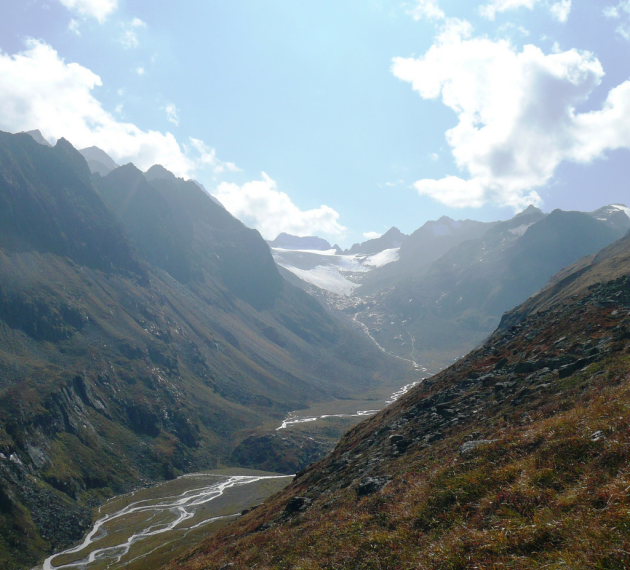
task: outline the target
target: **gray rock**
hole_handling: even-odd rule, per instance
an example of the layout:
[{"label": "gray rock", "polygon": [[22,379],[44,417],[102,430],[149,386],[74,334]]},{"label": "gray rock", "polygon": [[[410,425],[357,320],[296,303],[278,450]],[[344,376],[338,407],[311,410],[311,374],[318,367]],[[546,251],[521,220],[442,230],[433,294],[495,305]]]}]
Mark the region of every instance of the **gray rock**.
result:
[{"label": "gray rock", "polygon": [[478,447],[492,443],[497,440],[479,439],[481,440],[474,440],[466,442],[461,446],[459,451],[461,455],[466,455],[471,453],[477,449]]},{"label": "gray rock", "polygon": [[304,511],[310,507],[312,503],[312,499],[305,497],[296,496],[290,499],[287,504],[284,511],[288,514],[293,514],[299,512]]},{"label": "gray rock", "polygon": [[356,490],[358,496],[360,497],[369,495],[374,493],[378,491],[382,488],[389,482],[389,478],[385,477],[367,477],[361,481]]}]

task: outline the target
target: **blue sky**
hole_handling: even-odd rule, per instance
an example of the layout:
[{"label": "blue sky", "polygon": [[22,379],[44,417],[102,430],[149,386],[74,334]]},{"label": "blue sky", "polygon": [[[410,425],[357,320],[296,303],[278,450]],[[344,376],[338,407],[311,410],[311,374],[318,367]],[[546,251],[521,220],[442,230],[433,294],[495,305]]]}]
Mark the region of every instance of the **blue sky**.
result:
[{"label": "blue sky", "polygon": [[38,128],[51,140],[64,136],[79,148],[97,144],[121,164],[132,160],[143,169],[158,161],[179,175],[198,179],[236,215],[271,239],[281,230],[302,235],[317,234],[346,246],[395,225],[407,233],[441,215],[485,220],[505,218],[532,202],[545,209],[593,209],[607,203],[630,202],[630,0],[486,0],[480,3],[461,0],[323,0],[298,2],[286,0],[188,0],[176,3],[139,0],[0,0],[0,129],[14,131]]}]

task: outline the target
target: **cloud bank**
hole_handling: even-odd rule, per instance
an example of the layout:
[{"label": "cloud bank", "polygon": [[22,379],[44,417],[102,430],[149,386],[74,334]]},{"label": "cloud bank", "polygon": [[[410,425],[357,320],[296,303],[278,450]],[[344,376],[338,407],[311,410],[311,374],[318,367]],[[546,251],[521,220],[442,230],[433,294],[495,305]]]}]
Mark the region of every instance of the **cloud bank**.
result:
[{"label": "cloud bank", "polygon": [[518,209],[541,201],[536,189],[548,183],[561,163],[567,161],[587,163],[601,157],[609,150],[630,147],[630,81],[626,81],[610,91],[600,110],[578,113],[579,106],[588,101],[593,91],[601,82],[604,72],[600,62],[592,53],[574,49],[546,54],[538,46],[526,45],[520,50],[504,39],[496,41],[483,37],[473,37],[469,28],[448,26],[423,56],[415,58],[394,58],[392,68],[393,75],[409,84],[424,99],[437,99],[454,111],[458,123],[446,132],[446,139],[458,168],[468,175],[418,180],[414,185],[420,194],[429,196],[451,207],[476,207],[491,203]]},{"label": "cloud bank", "polygon": [[273,239],[281,232],[302,236],[309,235],[323,235],[329,237],[340,236],[347,229],[339,223],[339,213],[328,206],[322,205],[315,209],[301,210],[286,193],[278,190],[276,182],[266,174],[262,173],[261,179],[248,182],[242,185],[224,182],[219,185],[215,196],[224,205],[227,210],[246,224],[259,230],[265,239]]},{"label": "cloud bank", "polygon": [[30,39],[22,52],[12,55],[0,52],[0,128],[11,132],[39,129],[48,140],[64,137],[79,148],[95,145],[107,152],[118,163],[133,162],[143,170],[158,162],[181,177],[192,177],[198,169],[210,166],[216,173],[235,168],[232,164],[220,162],[213,150],[197,138],[180,145],[172,133],[141,129],[133,123],[120,121],[112,114],[105,110],[92,92],[102,84],[100,77],[87,68],[75,63],[66,63],[52,47],[42,41]]}]

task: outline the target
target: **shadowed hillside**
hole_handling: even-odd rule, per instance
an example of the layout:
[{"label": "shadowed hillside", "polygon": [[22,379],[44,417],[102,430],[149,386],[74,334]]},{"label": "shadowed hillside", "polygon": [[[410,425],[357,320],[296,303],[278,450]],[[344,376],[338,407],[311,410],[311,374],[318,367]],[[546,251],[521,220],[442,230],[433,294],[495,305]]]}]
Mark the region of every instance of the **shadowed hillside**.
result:
[{"label": "shadowed hillside", "polygon": [[65,140],[50,148],[36,143],[29,135],[0,134],[0,504],[0,566],[23,569],[45,553],[79,539],[90,518],[90,509],[105,498],[136,486],[191,471],[224,465],[244,435],[266,422],[279,421],[287,412],[324,398],[343,397],[405,374],[404,368],[380,354],[371,343],[333,318],[314,300],[282,279],[261,236],[234,219],[197,186],[156,167],[145,176],[131,165],[116,169],[104,178],[92,177],[84,158]]}]

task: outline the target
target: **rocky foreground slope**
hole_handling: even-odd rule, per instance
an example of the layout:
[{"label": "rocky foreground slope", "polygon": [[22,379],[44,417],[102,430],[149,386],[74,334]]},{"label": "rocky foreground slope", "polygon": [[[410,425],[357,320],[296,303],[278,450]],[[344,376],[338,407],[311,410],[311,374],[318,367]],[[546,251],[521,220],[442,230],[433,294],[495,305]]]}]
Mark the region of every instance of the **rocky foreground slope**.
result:
[{"label": "rocky foreground slope", "polygon": [[302,568],[405,569],[526,568],[619,569],[630,566],[630,252],[630,235],[559,275],[546,289],[503,317],[500,327],[482,346],[441,373],[428,380],[392,406],[349,431],[330,456],[300,474],[286,490],[167,567],[181,569]]}]

